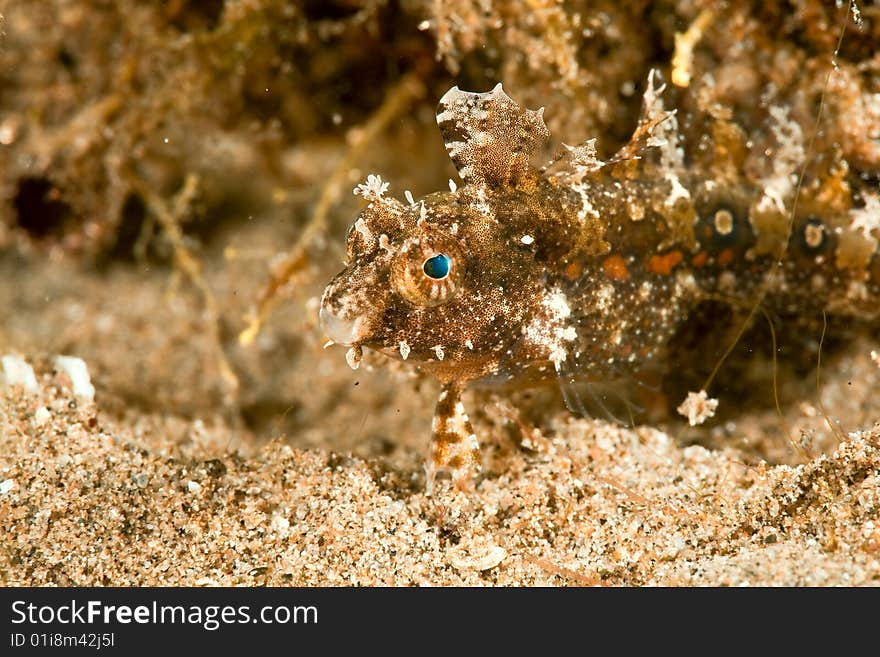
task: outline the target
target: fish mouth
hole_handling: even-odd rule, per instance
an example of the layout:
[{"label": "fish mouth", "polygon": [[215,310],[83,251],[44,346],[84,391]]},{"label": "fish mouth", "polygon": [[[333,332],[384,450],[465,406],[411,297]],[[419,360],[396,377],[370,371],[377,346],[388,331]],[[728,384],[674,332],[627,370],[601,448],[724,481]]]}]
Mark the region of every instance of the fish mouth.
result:
[{"label": "fish mouth", "polygon": [[319,323],[323,332],[332,342],[345,346],[352,346],[363,342],[368,330],[366,318],[360,315],[349,317],[345,316],[342,312],[334,310],[334,304],[330,303],[331,295],[331,290],[329,286],[324,292],[319,313]]}]

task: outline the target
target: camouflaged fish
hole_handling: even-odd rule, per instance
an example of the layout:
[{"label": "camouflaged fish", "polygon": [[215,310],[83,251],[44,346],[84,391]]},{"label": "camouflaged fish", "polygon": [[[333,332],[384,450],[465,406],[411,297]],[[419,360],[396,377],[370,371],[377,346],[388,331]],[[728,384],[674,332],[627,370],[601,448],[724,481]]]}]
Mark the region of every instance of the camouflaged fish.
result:
[{"label": "camouflaged fish", "polygon": [[665,111],[653,71],[647,82],[641,119],[631,141],[606,162],[598,158],[594,140],[568,148],[542,167],[535,164],[550,138],[541,111],[524,110],[497,86],[487,94],[450,89],[439,102],[437,121],[449,154],[465,184],[404,203],[384,195],[388,185],[375,176],[358,189],[369,202],[347,234],[347,267],[328,284],[321,301],[320,324],[331,341],[350,346],[348,361],[355,367],[364,346],[415,364],[443,383],[433,422],[430,459],[426,467],[429,491],[437,471],[448,471],[460,484],[480,467],[479,445],[459,396],[466,385],[538,380],[577,372],[596,379],[634,372],[662,358],[667,343],[692,309],[706,298],[770,304],[780,312],[808,312],[822,309],[871,319],[880,313],[880,257],[877,249],[880,203],[877,196],[853,194],[837,175],[803,187],[794,213],[798,171],[807,156],[803,131],[782,106],[768,105],[762,166],[743,167],[736,155],[755,147],[736,126],[715,120],[694,159],[687,159],[675,113]]}]

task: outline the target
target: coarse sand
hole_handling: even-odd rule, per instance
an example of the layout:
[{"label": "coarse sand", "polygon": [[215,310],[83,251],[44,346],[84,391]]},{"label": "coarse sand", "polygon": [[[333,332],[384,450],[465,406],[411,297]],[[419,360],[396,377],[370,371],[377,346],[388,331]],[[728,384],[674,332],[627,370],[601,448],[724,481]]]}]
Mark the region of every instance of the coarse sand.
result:
[{"label": "coarse sand", "polygon": [[453,492],[447,485],[433,498],[425,496],[420,472],[390,470],[378,462],[315,450],[300,450],[276,441],[257,448],[244,445],[241,433],[220,422],[189,421],[136,413],[120,420],[72,394],[68,378],[50,368],[38,374],[40,391],[28,395],[19,385],[3,388],[0,448],[0,525],[3,535],[0,570],[4,585],[557,585],[862,585],[880,582],[880,477],[880,429],[850,434],[832,453],[796,466],[747,463],[739,451],[678,446],[669,436],[652,428],[623,429],[605,422],[559,417],[543,437],[537,431],[517,449],[492,443],[485,448],[488,474],[471,493]]}]

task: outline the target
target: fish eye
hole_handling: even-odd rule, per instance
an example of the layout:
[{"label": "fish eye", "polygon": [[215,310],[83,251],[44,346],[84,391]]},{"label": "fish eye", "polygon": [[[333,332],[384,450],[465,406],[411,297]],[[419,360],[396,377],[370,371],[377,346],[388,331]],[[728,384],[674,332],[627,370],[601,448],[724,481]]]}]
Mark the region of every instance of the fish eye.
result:
[{"label": "fish eye", "polygon": [[454,299],[462,288],[466,262],[460,246],[455,239],[436,230],[433,234],[408,241],[400,252],[396,255],[392,269],[392,283],[398,293],[411,303],[423,307],[433,307],[447,303]]},{"label": "fish eye", "polygon": [[451,269],[452,260],[446,253],[441,253],[425,260],[422,267],[424,273],[429,277],[436,280],[441,280],[447,277]]}]

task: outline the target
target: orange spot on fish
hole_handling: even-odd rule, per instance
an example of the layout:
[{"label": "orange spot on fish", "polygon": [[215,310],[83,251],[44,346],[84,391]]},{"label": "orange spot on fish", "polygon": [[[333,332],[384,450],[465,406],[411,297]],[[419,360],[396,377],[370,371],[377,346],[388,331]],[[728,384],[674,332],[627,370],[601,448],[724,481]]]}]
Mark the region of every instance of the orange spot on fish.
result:
[{"label": "orange spot on fish", "polygon": [[657,274],[664,275],[670,275],[675,266],[682,262],[684,255],[679,251],[675,250],[662,255],[655,255],[650,258],[648,264],[649,270]]},{"label": "orange spot on fish", "polygon": [[734,254],[732,250],[728,248],[721,251],[718,256],[717,260],[718,264],[722,266],[726,266],[731,263],[734,258]]},{"label": "orange spot on fish", "polygon": [[698,268],[703,267],[706,263],[708,259],[708,252],[702,251],[697,254],[692,258],[692,262],[693,266]]},{"label": "orange spot on fish", "polygon": [[629,279],[630,273],[623,258],[618,255],[611,255],[603,261],[602,265],[605,275],[610,279],[617,281],[624,281]]},{"label": "orange spot on fish", "polygon": [[582,266],[576,262],[572,262],[565,267],[564,272],[565,275],[569,280],[574,281],[578,280],[581,276],[583,272]]}]

